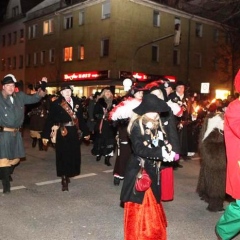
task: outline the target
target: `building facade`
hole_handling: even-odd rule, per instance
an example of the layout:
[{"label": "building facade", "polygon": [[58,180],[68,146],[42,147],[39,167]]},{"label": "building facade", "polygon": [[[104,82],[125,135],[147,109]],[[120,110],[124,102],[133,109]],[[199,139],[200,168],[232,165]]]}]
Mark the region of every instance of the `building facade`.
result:
[{"label": "building facade", "polygon": [[[212,96],[216,95],[214,90],[225,90],[227,95],[232,87],[232,73],[230,69],[230,65],[227,61],[223,71],[219,65],[221,56],[219,51],[228,46],[226,27],[214,21],[188,14],[182,11],[148,0],[102,0],[70,1],[66,2],[57,0],[44,0],[27,12],[23,23],[25,32],[22,52],[23,60],[22,75],[17,77],[23,78],[25,85],[35,84],[45,75],[48,79],[51,93],[57,91],[60,84],[69,83],[76,86],[75,94],[87,96],[106,85],[114,87],[116,94],[124,94],[122,82],[125,78],[133,78],[143,84],[148,81],[155,80],[168,76],[173,79],[188,82],[192,90],[200,92],[202,83],[209,83]],[[1,42],[1,56],[4,48],[4,56],[0,57],[5,60],[5,66],[8,58],[13,59],[18,52],[13,48],[10,56],[8,50]],[[1,77],[10,72],[14,72],[12,68],[2,68],[0,73]],[[5,31],[0,30],[1,38],[8,35],[10,29],[5,27]],[[12,23],[16,25],[18,21]]]}]

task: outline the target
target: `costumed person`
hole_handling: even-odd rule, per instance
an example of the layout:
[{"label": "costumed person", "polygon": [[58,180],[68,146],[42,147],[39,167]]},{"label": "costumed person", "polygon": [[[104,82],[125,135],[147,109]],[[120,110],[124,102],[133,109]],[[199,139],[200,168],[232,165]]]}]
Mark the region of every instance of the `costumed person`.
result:
[{"label": "costumed person", "polygon": [[89,129],[91,137],[90,138],[91,141],[94,141],[94,131],[96,123],[94,116],[94,109],[95,105],[98,100],[100,93],[101,92],[96,91],[94,95],[93,96],[89,98],[89,102],[87,107],[87,111],[88,115],[87,125]]},{"label": "costumed person", "polygon": [[181,81],[178,81],[175,86],[175,91],[169,95],[169,99],[173,102],[178,104],[182,109],[183,113],[180,117],[178,116],[175,117],[178,131],[178,135],[180,143],[180,156],[185,160],[189,160],[191,156],[188,156],[188,125],[190,122],[190,115],[188,111],[188,104],[189,104],[188,100],[189,100],[186,96],[185,92],[186,88],[185,84]]},{"label": "costumed person", "polygon": [[30,126],[29,124],[30,132],[30,136],[32,139],[32,147],[35,148],[38,142],[39,151],[43,151],[43,144],[41,134],[43,130],[48,113],[48,109],[47,98],[45,97],[41,99],[41,100],[37,105],[36,107],[31,110],[28,114],[28,115],[30,118]]},{"label": "costumed person", "polygon": [[212,212],[223,211],[223,205],[225,198],[226,176],[226,157],[225,144],[223,132],[224,121],[223,118],[223,114],[217,114],[211,113],[206,116],[200,133],[199,146],[199,152],[201,160],[200,163],[200,171],[196,190],[202,200],[206,201],[208,204],[207,210]]},{"label": "costumed person", "polygon": [[113,155],[114,154],[115,140],[116,130],[113,125],[109,119],[109,113],[115,105],[114,106],[113,95],[110,89],[111,88],[104,88],[101,93],[98,100],[95,105],[94,110],[94,117],[96,120],[95,131],[95,137],[92,150],[91,149],[92,154],[96,156],[96,161],[100,161],[102,156],[106,157],[104,162],[106,166],[111,166],[110,159]]},{"label": "costumed person", "polygon": [[[172,111],[166,112],[161,114],[161,119],[163,126],[165,132],[174,152],[179,153],[180,151],[180,145],[176,126],[175,117],[176,116],[180,117],[182,114],[182,110],[180,106],[176,103],[171,102],[168,98],[168,94],[170,94],[172,90],[172,85],[168,80],[163,83],[158,81],[159,82],[153,82],[145,86],[149,91],[150,93],[155,95],[159,98],[163,100],[167,103],[171,110]],[[172,201],[174,197],[174,178],[173,169],[184,167],[179,163],[179,154],[176,154],[173,162],[166,162],[161,165],[161,201]]]},{"label": "costumed person", "polygon": [[20,161],[20,159],[25,157],[25,153],[22,136],[21,129],[24,119],[24,108],[25,104],[32,104],[38,102],[41,98],[45,96],[46,79],[45,77],[42,84],[36,93],[32,95],[28,95],[21,91],[16,92],[15,89],[17,86],[17,81],[14,75],[8,73],[1,82],[2,84],[2,90],[0,94],[0,135],[0,178],[2,181],[3,189],[3,193],[10,193],[10,180],[12,180],[11,175],[15,167]]},{"label": "costumed person", "polygon": [[[215,229],[218,239],[227,240],[231,239],[240,233],[240,170],[240,97],[230,103],[227,108],[224,115],[224,135],[226,147],[227,161],[226,187],[226,193],[230,195],[235,201],[229,203],[225,210],[223,214],[218,221]],[[234,79],[235,90],[239,93],[240,91],[240,69]]]},{"label": "costumed person", "polygon": [[114,185],[119,185],[121,180],[125,179],[124,178],[126,166],[130,158],[132,150],[131,149],[130,140],[127,131],[127,126],[131,117],[133,113],[132,109],[136,108],[140,104],[142,100],[144,88],[137,86],[133,86],[129,91],[130,96],[113,108],[109,115],[109,119],[112,120],[118,129],[117,138],[117,145],[118,147],[116,159],[113,172],[114,178]]},{"label": "costumed person", "polygon": [[85,140],[89,140],[90,136],[88,128],[83,117],[82,107],[80,99],[72,96],[73,90],[70,85],[62,85],[60,91],[60,96],[50,104],[49,112],[44,129],[42,133],[43,143],[46,147],[50,138],[53,126],[57,126],[56,135],[55,151],[56,157],[56,168],[57,176],[61,177],[62,191],[68,191],[68,185],[70,182],[70,178],[76,176],[80,174],[81,166],[81,140],[83,136]]},{"label": "costumed person", "polygon": [[[143,96],[142,102],[137,108],[133,109],[134,114],[130,120],[128,127],[128,131],[130,138],[133,152],[127,167],[121,193],[120,199],[124,204],[124,240],[133,240],[140,239],[144,240],[157,239],[166,240],[167,236],[166,231],[167,223],[164,211],[161,203],[160,182],[160,168],[161,162],[169,162],[173,161],[175,154],[166,137],[159,114],[170,111],[170,109],[166,103],[153,94],[148,94]],[[142,166],[152,182],[148,189],[144,191],[137,191],[136,186],[135,188],[136,177]]]}]

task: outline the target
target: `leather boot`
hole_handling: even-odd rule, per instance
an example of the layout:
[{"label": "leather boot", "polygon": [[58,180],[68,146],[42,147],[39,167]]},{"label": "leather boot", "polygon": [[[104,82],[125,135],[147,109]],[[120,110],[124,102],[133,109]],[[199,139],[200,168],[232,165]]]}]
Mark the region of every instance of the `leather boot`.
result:
[{"label": "leather boot", "polygon": [[44,150],[43,147],[43,143],[41,138],[39,139],[38,140],[39,151],[43,151]]},{"label": "leather boot", "polygon": [[62,183],[61,181],[62,185],[62,191],[68,191],[68,180],[66,176],[62,176]]},{"label": "leather boot", "polygon": [[32,148],[35,148],[37,143],[37,138],[33,138],[32,143]]},{"label": "leather boot", "polygon": [[115,186],[119,186],[120,184],[120,178],[116,177],[114,177],[114,184]]},{"label": "leather boot", "polygon": [[101,159],[101,155],[100,155],[96,157],[96,161],[100,161]]},{"label": "leather boot", "polygon": [[110,166],[112,166],[110,162],[110,156],[105,156],[105,165]]},{"label": "leather boot", "polygon": [[10,172],[10,167],[3,167],[2,170],[2,181],[3,189],[3,193],[7,194],[10,193],[10,178],[9,180]]}]

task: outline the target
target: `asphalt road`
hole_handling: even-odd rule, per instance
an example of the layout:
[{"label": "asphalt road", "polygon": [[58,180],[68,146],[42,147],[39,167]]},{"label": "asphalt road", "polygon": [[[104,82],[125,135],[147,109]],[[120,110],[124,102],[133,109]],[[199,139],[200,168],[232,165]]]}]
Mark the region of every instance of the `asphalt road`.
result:
[{"label": "asphalt road", "polygon": [[[90,152],[92,145],[88,145],[82,144],[82,168],[81,175],[71,180],[69,187],[69,192],[61,192],[60,178],[56,177],[54,148],[49,147],[47,151],[40,151],[31,147],[31,141],[27,129],[24,133],[24,138],[26,153],[26,158],[15,170],[10,194],[6,195],[0,193],[0,240],[119,240],[123,239],[123,209],[120,205],[119,197],[121,186],[114,186],[112,173],[113,167],[108,167],[104,165],[103,160],[96,162],[94,157]],[[168,223],[168,240],[212,240],[216,239],[214,232],[214,225],[222,213],[211,213],[206,210],[207,204],[199,199],[195,191],[199,172],[199,158],[182,162],[183,168],[174,171],[175,177],[175,196],[173,201],[163,203],[166,212]],[[239,236],[234,239],[240,239]]]}]

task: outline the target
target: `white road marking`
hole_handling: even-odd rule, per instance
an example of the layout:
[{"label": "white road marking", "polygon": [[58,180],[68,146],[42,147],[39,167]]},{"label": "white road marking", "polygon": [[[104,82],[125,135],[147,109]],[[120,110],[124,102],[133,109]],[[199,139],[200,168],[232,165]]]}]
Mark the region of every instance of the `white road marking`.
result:
[{"label": "white road marking", "polygon": [[[14,186],[16,187],[11,187],[11,192],[13,190],[26,189],[26,187],[24,186]],[[0,189],[0,192],[3,192],[3,189]]]},{"label": "white road marking", "polygon": [[[41,182],[35,183],[37,186],[49,185],[50,184],[57,183],[61,182],[61,179],[55,179],[57,180],[53,180]],[[79,179],[89,177],[98,175],[95,173],[88,173],[90,174],[85,174],[73,177],[72,179]],[[26,187],[24,186],[13,186],[15,187],[11,187],[11,191],[13,190],[26,189]],[[109,173],[107,172],[111,172],[114,170],[107,170],[102,172]],[[3,192],[3,189],[0,189],[0,192]]]},{"label": "white road marking", "polygon": [[[61,179],[56,179],[58,180],[43,181],[45,182],[34,183],[38,186],[48,185],[50,184],[57,183],[61,182]],[[89,173],[89,174],[80,175],[72,178],[73,179],[77,179],[82,178],[89,177],[97,175],[98,174],[93,173]]]},{"label": "white road marking", "polygon": [[113,169],[109,170],[106,170],[102,172],[108,173],[112,172],[111,173],[113,172]]}]

